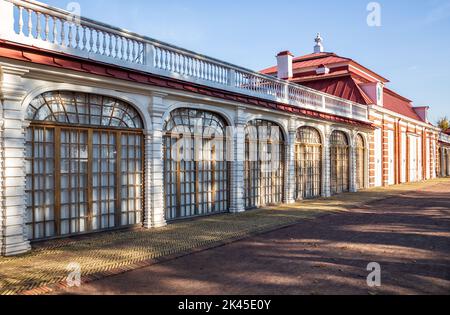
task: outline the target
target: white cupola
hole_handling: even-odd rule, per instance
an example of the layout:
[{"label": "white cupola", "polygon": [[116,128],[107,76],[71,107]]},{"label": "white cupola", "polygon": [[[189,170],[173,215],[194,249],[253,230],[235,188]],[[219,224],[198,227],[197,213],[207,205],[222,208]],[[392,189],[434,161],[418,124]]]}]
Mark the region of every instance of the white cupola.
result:
[{"label": "white cupola", "polygon": [[316,45],[314,47],[314,53],[320,53],[324,52],[323,39],[320,34],[321,33],[318,33],[315,39]]}]

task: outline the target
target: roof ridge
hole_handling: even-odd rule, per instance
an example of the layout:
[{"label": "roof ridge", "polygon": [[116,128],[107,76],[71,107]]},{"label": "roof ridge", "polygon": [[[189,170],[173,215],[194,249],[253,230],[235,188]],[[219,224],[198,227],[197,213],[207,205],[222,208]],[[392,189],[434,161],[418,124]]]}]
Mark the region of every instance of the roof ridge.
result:
[{"label": "roof ridge", "polygon": [[[414,102],[413,101],[403,96],[391,89],[386,87],[384,87],[384,90],[388,93],[395,97],[397,97],[409,103],[410,103]],[[409,105],[413,106],[411,104]]]}]

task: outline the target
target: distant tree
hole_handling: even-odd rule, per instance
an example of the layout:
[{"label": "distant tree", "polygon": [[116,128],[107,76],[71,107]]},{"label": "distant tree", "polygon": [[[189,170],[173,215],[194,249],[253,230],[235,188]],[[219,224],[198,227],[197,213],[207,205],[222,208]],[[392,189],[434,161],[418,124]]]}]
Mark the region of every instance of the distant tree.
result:
[{"label": "distant tree", "polygon": [[445,131],[450,128],[450,123],[448,118],[446,117],[444,117],[438,120],[438,127],[443,131]]}]

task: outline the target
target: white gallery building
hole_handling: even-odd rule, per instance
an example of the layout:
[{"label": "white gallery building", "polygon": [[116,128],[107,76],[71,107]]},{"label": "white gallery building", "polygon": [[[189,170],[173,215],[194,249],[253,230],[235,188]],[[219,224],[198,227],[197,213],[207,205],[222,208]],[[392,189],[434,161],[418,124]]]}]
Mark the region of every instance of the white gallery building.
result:
[{"label": "white gallery building", "polygon": [[[235,213],[269,205],[288,203],[399,182],[377,181],[375,177],[383,178],[383,172],[375,173],[376,156],[384,156],[384,145],[376,144],[377,129],[384,114],[382,104],[363,104],[288,80],[292,66],[290,57],[279,58],[278,68],[287,75],[263,74],[91,20],[73,17],[68,12],[29,0],[0,0],[0,255],[14,255],[30,251],[33,242],[82,234],[138,226],[154,228],[182,219],[228,212]],[[406,117],[406,133],[411,125],[423,137],[420,180],[440,176],[442,161],[448,165],[445,169],[450,171],[450,149],[438,150],[450,143],[450,138],[424,120],[413,125]],[[382,163],[389,172],[389,160]],[[399,152],[393,148],[391,155]]]}]

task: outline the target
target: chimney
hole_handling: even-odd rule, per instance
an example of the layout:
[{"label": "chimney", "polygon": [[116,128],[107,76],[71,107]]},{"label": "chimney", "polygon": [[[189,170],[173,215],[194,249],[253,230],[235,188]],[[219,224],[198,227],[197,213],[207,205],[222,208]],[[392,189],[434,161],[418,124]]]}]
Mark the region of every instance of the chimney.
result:
[{"label": "chimney", "polygon": [[323,39],[320,34],[321,33],[318,33],[315,39],[316,45],[314,47],[314,53],[320,53],[324,52]]},{"label": "chimney", "polygon": [[413,107],[413,108],[416,113],[423,121],[427,123],[429,122],[428,118],[428,114],[429,106],[422,106],[418,107]]},{"label": "chimney", "polygon": [[280,79],[289,79],[293,77],[293,55],[291,52],[287,51],[282,51],[284,52],[280,52],[277,56],[277,67],[278,71],[277,76]]}]

